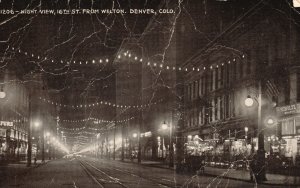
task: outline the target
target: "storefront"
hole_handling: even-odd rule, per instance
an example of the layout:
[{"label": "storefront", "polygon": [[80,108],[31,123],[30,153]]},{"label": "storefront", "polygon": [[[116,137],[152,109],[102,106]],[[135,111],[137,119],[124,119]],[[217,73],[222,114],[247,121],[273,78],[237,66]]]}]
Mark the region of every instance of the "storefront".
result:
[{"label": "storefront", "polygon": [[[287,158],[292,161],[293,165],[297,165],[300,161],[298,161],[300,154],[300,104],[299,103],[280,107],[276,107],[277,115],[279,118],[280,129],[282,138],[278,142],[280,143],[278,149],[278,153],[283,157]],[[273,146],[273,147],[277,152],[277,148]]]},{"label": "storefront", "polygon": [[14,129],[13,122],[9,122],[1,121],[0,124],[0,159],[1,161],[12,160],[25,160],[27,149],[27,136],[24,132]]}]

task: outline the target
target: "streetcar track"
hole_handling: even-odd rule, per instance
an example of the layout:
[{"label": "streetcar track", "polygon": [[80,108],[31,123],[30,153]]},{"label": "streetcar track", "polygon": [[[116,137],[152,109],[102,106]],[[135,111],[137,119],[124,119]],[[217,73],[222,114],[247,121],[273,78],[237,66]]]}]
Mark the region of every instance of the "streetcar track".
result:
[{"label": "streetcar track", "polygon": [[[89,163],[85,161],[84,162],[80,160],[79,161],[80,163],[87,172],[90,177],[95,181],[96,181],[98,185],[102,188],[106,187],[105,186],[105,184],[117,184],[125,188],[130,188],[128,187],[122,183],[120,182],[118,178],[115,178],[109,175],[96,167]],[[96,171],[101,173],[107,177],[113,181],[108,181],[104,179],[97,178],[92,174],[91,170],[88,169],[83,163],[84,163],[92,168]]]},{"label": "streetcar track", "polygon": [[[115,167],[110,165],[110,168],[123,173],[130,175],[134,177],[138,177],[144,179],[144,180],[152,182],[160,186],[165,187],[174,188],[172,187],[177,187],[177,186],[170,186],[169,184],[160,182],[152,178],[141,176],[143,175],[138,175],[126,170],[123,170],[116,168]],[[163,179],[162,179],[163,181],[172,182],[171,180]],[[95,163],[98,161],[92,161]],[[179,184],[178,187],[182,187]],[[94,168],[98,168],[96,167],[94,166]]]},{"label": "streetcar track", "polygon": [[104,188],[104,187],[95,176],[93,176],[89,170],[80,162],[80,164],[85,171],[89,176],[89,177],[93,179],[93,180],[99,187]]}]

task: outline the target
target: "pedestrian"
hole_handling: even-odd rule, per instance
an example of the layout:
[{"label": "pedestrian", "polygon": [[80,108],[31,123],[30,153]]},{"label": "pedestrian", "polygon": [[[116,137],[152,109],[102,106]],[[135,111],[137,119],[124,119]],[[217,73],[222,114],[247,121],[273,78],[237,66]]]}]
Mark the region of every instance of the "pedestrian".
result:
[{"label": "pedestrian", "polygon": [[251,181],[253,181],[256,175],[257,171],[257,156],[258,155],[254,154],[251,161],[249,167],[250,165],[250,170],[249,168],[250,173],[250,177]]},{"label": "pedestrian", "polygon": [[35,166],[37,163],[37,159],[38,158],[34,157],[34,162]]}]

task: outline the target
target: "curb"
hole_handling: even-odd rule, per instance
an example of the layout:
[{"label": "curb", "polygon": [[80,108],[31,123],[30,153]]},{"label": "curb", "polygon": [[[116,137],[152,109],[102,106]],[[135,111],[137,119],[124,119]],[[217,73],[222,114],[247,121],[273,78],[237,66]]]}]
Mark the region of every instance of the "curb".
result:
[{"label": "curb", "polygon": [[[201,176],[218,177],[225,179],[229,179],[233,180],[246,182],[249,183],[254,183],[254,182],[249,180],[236,178],[233,177],[223,176],[222,177],[218,175],[210,174],[205,172],[197,176]],[[115,160],[119,162],[132,164],[136,165],[140,165],[144,166],[157,168],[164,169],[168,169],[174,171],[176,170],[166,167],[158,165],[144,164],[139,164],[135,162],[127,161],[117,160]],[[266,182],[260,182],[256,184],[263,185],[280,186],[300,187],[300,184],[285,184],[273,183],[265,181]],[[184,173],[182,174],[186,174],[188,173]]]},{"label": "curb", "polygon": [[[222,177],[217,175],[209,174],[204,172],[202,175],[212,177],[219,177],[225,179],[229,179],[234,180],[241,181],[249,183],[256,183],[250,180],[241,179],[232,177],[222,176]],[[269,183],[265,181],[266,182],[257,182],[257,184],[264,185],[280,186],[286,186],[295,187],[299,187],[300,185],[300,184],[281,184],[273,183]]]}]

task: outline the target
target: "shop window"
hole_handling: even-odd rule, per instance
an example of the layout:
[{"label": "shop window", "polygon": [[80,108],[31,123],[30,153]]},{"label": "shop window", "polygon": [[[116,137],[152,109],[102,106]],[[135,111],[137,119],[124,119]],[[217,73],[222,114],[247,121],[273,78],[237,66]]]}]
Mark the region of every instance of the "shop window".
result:
[{"label": "shop window", "polygon": [[294,118],[292,118],[282,121],[282,133],[283,137],[285,135],[291,135],[295,134],[294,129],[295,131],[294,122]]}]

